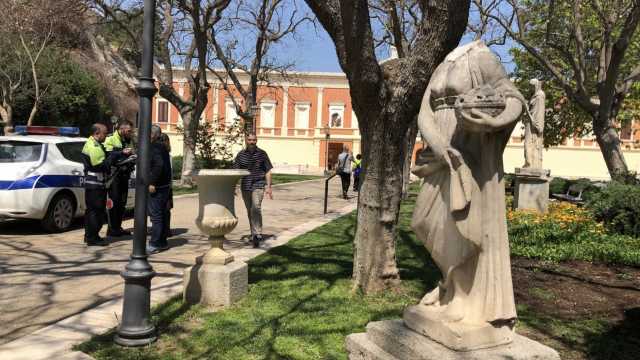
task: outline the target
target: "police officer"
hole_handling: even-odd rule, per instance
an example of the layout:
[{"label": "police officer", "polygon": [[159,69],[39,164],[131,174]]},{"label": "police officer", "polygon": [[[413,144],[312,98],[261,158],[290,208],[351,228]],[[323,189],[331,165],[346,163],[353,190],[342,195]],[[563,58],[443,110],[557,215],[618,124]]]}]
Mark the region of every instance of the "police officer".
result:
[{"label": "police officer", "polygon": [[[87,140],[82,151],[82,157],[84,166],[85,204],[86,202],[85,221],[85,232],[84,241],[89,246],[104,246],[108,243],[99,237],[99,232],[104,223],[106,212],[106,201],[107,191],[105,186],[105,182],[112,162],[113,156],[108,156],[102,143],[104,142],[107,134],[107,128],[102,124],[94,124],[91,128],[91,135]],[[130,150],[126,149],[122,153],[130,152]]]},{"label": "police officer", "polygon": [[[119,169],[107,190],[109,197],[112,201],[113,205],[109,212],[109,221],[107,235],[115,237],[127,235],[131,235],[132,232],[122,229],[122,222],[128,195],[128,184],[131,173],[133,170],[133,165]],[[133,130],[133,124],[128,119],[122,119],[118,122],[116,131],[105,139],[104,146],[107,153],[115,159],[120,158],[120,154],[122,154],[123,150],[131,148],[131,138]]]}]

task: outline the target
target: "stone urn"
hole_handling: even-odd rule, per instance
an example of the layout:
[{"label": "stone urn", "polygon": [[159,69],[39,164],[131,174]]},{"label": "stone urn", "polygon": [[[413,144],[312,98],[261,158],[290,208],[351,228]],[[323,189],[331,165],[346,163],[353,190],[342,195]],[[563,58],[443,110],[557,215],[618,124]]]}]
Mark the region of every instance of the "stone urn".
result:
[{"label": "stone urn", "polygon": [[195,222],[200,231],[207,236],[212,246],[205,254],[196,258],[196,264],[186,269],[184,273],[184,290],[183,297],[186,302],[191,304],[198,303],[214,307],[221,307],[228,306],[240,299],[247,293],[248,285],[248,265],[241,261],[235,261],[232,255],[223,250],[225,235],[231,232],[236,226],[238,222],[234,205],[236,184],[240,178],[249,174],[247,170],[223,169],[203,169],[193,172],[198,187],[199,201],[199,211]]},{"label": "stone urn", "polygon": [[209,236],[213,248],[217,248],[222,249],[225,235],[229,233],[236,227],[238,220],[235,214],[234,197],[235,199],[235,188],[237,183],[240,178],[249,174],[247,170],[227,169],[202,169],[193,173],[198,186],[199,206],[198,215],[195,222],[200,231],[204,234]]}]

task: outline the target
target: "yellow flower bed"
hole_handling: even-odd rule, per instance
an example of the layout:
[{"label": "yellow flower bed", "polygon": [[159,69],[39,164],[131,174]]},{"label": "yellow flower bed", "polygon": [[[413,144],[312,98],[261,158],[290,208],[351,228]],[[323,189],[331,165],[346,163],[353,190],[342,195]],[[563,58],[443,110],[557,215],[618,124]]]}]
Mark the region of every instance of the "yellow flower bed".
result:
[{"label": "yellow flower bed", "polygon": [[553,261],[580,260],[622,264],[640,266],[640,239],[624,235],[610,234],[606,231],[604,224],[595,220],[593,216],[588,210],[566,202],[551,202],[547,213],[543,214],[532,211],[507,209],[507,218],[511,251],[514,255]]},{"label": "yellow flower bed", "polygon": [[595,221],[589,211],[568,202],[551,202],[548,208],[548,212],[543,214],[532,210],[519,210],[507,209],[507,219],[512,226],[518,226],[534,224],[537,225],[557,226],[561,228],[570,228],[577,227],[595,233],[602,234],[605,232],[604,225],[600,222]]}]

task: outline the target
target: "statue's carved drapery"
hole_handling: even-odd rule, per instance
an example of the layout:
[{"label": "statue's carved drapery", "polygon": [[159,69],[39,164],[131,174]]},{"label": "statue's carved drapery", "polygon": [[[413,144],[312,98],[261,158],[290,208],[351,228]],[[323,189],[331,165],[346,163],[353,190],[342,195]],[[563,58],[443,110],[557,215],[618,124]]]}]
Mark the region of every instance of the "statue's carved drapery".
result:
[{"label": "statue's carved drapery", "polygon": [[443,278],[438,287],[423,297],[419,308],[436,314],[444,322],[481,326],[491,324],[512,324],[516,316],[512,284],[507,234],[502,155],[514,126],[527,102],[508,78],[500,62],[482,42],[474,42],[455,49],[435,71],[424,96],[418,121],[421,133],[428,146],[420,155],[413,170],[424,181],[412,219],[412,227],[442,272]]}]

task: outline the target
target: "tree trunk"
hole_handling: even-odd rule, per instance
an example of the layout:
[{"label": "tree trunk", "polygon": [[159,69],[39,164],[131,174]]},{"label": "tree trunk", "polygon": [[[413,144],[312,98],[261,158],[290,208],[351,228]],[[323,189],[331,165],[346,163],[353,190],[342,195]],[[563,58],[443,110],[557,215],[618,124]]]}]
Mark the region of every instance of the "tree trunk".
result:
[{"label": "tree trunk", "polygon": [[182,170],[180,182],[182,186],[193,186],[194,184],[192,173],[196,167],[195,156],[196,144],[195,144],[197,121],[193,121],[193,112],[189,110],[181,113],[184,128],[183,139],[183,157]]},{"label": "tree trunk", "polygon": [[409,188],[411,181],[410,179],[411,175],[411,167],[414,149],[418,130],[417,120],[411,123],[409,128],[405,139],[406,149],[403,172],[402,199],[407,199],[409,194]]},{"label": "tree trunk", "polygon": [[35,116],[37,113],[39,99],[37,97],[36,99],[31,110],[27,123],[28,126],[32,126],[35,118]]},{"label": "tree trunk", "polygon": [[629,171],[620,145],[620,139],[618,133],[612,125],[616,118],[611,114],[601,114],[594,119],[594,133],[607,167],[609,173],[612,179]]},{"label": "tree trunk", "polygon": [[3,107],[0,107],[0,118],[3,120],[4,124],[4,135],[8,134],[13,131],[13,110],[11,105],[7,104]]},{"label": "tree trunk", "polygon": [[359,195],[357,222],[357,228],[354,241],[354,266],[353,270],[354,290],[361,290],[365,293],[376,292],[397,286],[400,281],[395,255],[398,216],[402,194],[403,172],[403,161],[406,149],[403,136],[396,136],[382,124],[392,124],[392,119],[379,119],[370,123],[380,126],[371,126],[368,130],[374,133],[364,135],[362,148],[363,162],[363,170]]}]

